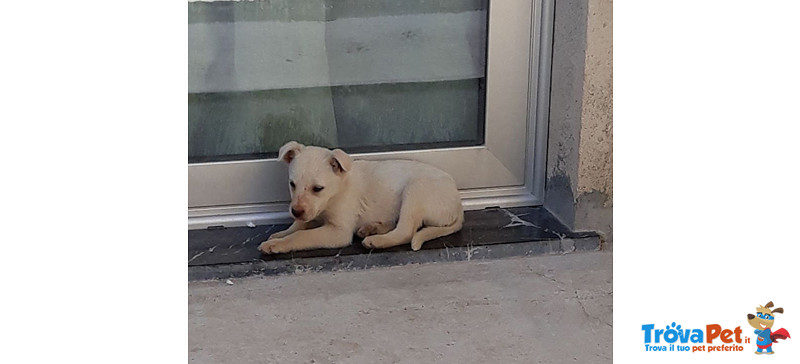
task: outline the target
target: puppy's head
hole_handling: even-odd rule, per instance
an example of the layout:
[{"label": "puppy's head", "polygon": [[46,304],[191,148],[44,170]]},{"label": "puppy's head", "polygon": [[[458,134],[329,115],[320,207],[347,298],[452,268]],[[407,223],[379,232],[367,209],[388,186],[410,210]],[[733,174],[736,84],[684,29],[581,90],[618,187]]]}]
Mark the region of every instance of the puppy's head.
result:
[{"label": "puppy's head", "polygon": [[348,172],[352,165],[352,158],[340,149],[331,150],[312,146],[305,146],[292,140],[279,149],[279,158],[289,165],[289,186],[292,200],[290,206],[290,212],[294,219],[305,222],[314,220],[326,209],[330,200],[338,194],[346,180]]}]

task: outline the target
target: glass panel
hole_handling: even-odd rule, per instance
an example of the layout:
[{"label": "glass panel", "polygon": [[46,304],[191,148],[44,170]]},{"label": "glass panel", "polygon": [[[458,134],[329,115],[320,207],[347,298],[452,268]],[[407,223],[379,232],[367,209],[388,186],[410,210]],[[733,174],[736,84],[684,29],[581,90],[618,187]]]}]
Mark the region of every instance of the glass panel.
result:
[{"label": "glass panel", "polygon": [[344,148],[352,152],[380,151],[483,144],[484,127],[487,0],[451,0],[437,1],[415,0],[273,0],[265,1],[189,2],[189,162],[200,162],[274,157],[279,147],[288,140],[297,140],[301,143]]}]

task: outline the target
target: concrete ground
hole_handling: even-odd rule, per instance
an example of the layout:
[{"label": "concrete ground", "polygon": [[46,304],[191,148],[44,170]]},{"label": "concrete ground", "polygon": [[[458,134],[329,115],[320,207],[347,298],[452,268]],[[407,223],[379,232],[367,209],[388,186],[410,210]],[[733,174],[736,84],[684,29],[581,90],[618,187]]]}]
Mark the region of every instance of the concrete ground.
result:
[{"label": "concrete ground", "polygon": [[236,279],[231,286],[222,281],[189,282],[189,362],[194,363],[559,363],[611,363],[612,351],[612,255],[608,251],[562,255],[411,265],[355,271],[326,272]]}]

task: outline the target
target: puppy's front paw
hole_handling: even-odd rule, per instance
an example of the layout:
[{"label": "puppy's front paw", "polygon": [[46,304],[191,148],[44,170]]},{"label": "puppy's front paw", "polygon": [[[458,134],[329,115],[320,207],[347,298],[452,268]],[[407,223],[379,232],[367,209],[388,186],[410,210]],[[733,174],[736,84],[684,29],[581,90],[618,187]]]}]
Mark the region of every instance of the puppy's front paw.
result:
[{"label": "puppy's front paw", "polygon": [[267,254],[275,254],[288,252],[291,249],[288,249],[288,244],[287,244],[279,239],[275,239],[273,240],[268,240],[261,243],[258,248],[262,253]]}]

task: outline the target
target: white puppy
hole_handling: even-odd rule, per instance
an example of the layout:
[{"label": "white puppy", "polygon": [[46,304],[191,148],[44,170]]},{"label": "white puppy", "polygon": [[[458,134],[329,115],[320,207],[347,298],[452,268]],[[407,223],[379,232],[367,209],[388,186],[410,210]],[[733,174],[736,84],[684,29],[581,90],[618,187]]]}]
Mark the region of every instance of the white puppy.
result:
[{"label": "white puppy", "polygon": [[425,241],[457,232],[462,228],[463,211],[457,187],[451,176],[436,168],[420,162],[403,160],[375,161],[354,161],[343,151],[303,145],[292,140],[280,148],[279,158],[289,164],[289,185],[291,193],[290,211],[295,220],[288,229],[272,235],[259,246],[259,250],[268,254],[318,248],[340,248],[351,244],[354,233],[363,238],[363,245],[368,248],[386,248],[411,242],[412,250],[419,250]]}]

